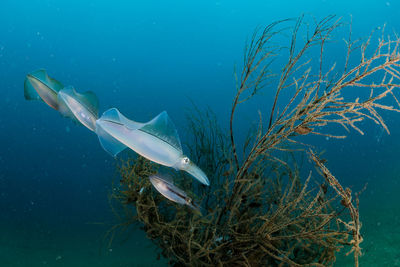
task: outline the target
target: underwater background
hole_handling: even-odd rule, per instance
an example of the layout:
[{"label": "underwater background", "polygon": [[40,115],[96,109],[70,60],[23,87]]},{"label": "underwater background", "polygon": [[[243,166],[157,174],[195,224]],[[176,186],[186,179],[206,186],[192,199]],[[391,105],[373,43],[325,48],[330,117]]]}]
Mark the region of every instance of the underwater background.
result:
[{"label": "underwater background", "polygon": [[[243,49],[255,28],[281,19],[298,17],[302,14],[320,19],[332,13],[342,17],[345,22],[353,21],[353,38],[365,37],[373,30],[386,24],[387,33],[400,32],[400,1],[325,0],[321,1],[194,1],[63,1],[23,1],[1,0],[0,5],[0,153],[0,266],[166,266],[166,261],[156,259],[155,247],[139,229],[126,233],[127,240],[118,240],[109,248],[102,247],[102,237],[115,220],[107,199],[113,181],[117,181],[114,159],[102,149],[95,134],[63,117],[43,103],[23,100],[23,83],[27,73],[42,68],[65,85],[73,85],[80,91],[93,90],[100,99],[100,113],[111,107],[116,107],[129,118],[144,122],[166,110],[176,125],[184,142],[186,130],[186,119],[195,104],[199,109],[210,108],[216,113],[222,128],[228,129],[229,114],[235,92],[234,65],[240,70],[243,59]],[[329,168],[342,183],[358,192],[368,182],[367,188],[360,198],[364,256],[360,258],[360,266],[400,266],[400,193],[400,160],[400,114],[382,113],[390,129],[390,136],[370,122],[362,124],[365,136],[352,131],[345,140],[328,140],[324,137],[313,137],[312,144],[326,151],[325,156],[329,161]],[[245,135],[252,122],[258,122],[257,109],[265,110],[270,96],[266,87],[258,99],[241,109],[235,124]],[[325,56],[333,62],[344,57],[345,50],[332,48]],[[339,256],[336,266],[353,265],[352,257]],[[340,43],[346,35],[335,34],[335,42]]]}]

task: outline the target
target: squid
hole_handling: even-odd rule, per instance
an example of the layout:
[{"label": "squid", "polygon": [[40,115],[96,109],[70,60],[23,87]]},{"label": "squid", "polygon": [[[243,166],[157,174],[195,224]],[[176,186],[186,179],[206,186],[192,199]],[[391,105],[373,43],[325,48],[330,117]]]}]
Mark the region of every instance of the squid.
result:
[{"label": "squid", "polygon": [[103,114],[96,122],[96,132],[99,138],[100,143],[105,150],[115,157],[120,152],[128,147],[140,155],[152,161],[161,165],[174,168],[176,170],[182,170],[187,172],[203,184],[209,185],[209,181],[205,173],[186,156],[183,153],[180,140],[176,128],[165,111],[161,113],[149,122],[145,123],[141,123],[130,120],[124,116],[115,108],[111,108],[103,113]]},{"label": "squid", "polygon": [[29,74],[26,77],[24,85],[24,95],[27,100],[43,100],[47,105],[60,112],[63,116],[71,118],[74,121],[82,124],[92,131],[95,131],[96,121],[98,118],[98,100],[96,95],[90,91],[83,93],[78,93],[72,86],[64,87],[62,83],[50,77],[44,69],[40,69]]},{"label": "squid", "polygon": [[169,177],[158,174],[157,174],[150,176],[149,179],[152,184],[158,192],[162,194],[163,196],[172,201],[182,205],[186,205],[196,211],[200,212],[199,208],[187,194],[182,190],[177,187],[173,184],[172,180],[171,180],[167,178]]},{"label": "squid", "polygon": [[48,105],[54,109],[59,110],[58,92],[65,87],[60,82],[48,76],[44,69],[40,69],[31,73],[27,75],[24,84],[24,95],[25,99],[30,100],[42,100]]},{"label": "squid", "polygon": [[98,99],[96,95],[92,92],[88,91],[84,93],[78,93],[74,88],[70,86],[63,89],[58,93],[58,100],[61,104],[59,110],[63,115],[81,123],[83,125],[95,133],[96,124],[96,120],[98,119]]}]

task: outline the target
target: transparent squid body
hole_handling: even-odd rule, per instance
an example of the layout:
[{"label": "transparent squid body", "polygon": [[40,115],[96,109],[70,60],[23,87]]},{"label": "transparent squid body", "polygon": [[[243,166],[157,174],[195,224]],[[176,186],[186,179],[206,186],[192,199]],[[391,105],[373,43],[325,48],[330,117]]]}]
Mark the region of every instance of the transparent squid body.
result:
[{"label": "transparent squid body", "polygon": [[194,204],[194,203],[191,198],[187,196],[185,192],[174,185],[171,180],[166,179],[163,175],[159,174],[156,174],[151,176],[150,175],[149,179],[152,184],[158,192],[160,192],[163,196],[172,201],[182,205],[186,205],[195,210],[199,212],[200,212],[200,210],[198,206]]},{"label": "transparent squid body", "polygon": [[161,113],[149,122],[145,123],[139,123],[125,118],[117,109],[113,108],[106,111],[96,122],[96,132],[99,138],[101,144],[105,150],[115,157],[121,151],[128,147],[140,155],[156,163],[179,170],[186,171],[203,184],[209,185],[209,181],[205,173],[193,163],[183,153],[177,130],[165,111]]}]

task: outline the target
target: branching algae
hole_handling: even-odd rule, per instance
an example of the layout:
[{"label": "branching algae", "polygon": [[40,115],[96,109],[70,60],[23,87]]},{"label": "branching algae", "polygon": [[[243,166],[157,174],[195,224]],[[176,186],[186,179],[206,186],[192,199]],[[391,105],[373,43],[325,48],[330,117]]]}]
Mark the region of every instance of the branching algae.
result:
[{"label": "branching algae", "polygon": [[[339,20],[332,16],[327,17],[311,26],[301,16],[291,28],[286,27],[290,20],[276,22],[256,31],[246,48],[242,72],[237,77],[237,92],[231,109],[229,133],[224,134],[211,112],[194,111],[188,119],[192,136],[188,146],[191,158],[203,169],[210,179],[210,186],[206,187],[184,178],[182,173],[175,173],[174,179],[190,198],[200,203],[202,215],[187,206],[174,203],[165,198],[152,187],[148,177],[157,173],[157,165],[141,157],[128,159],[119,165],[120,184],[114,187],[110,199],[116,212],[122,209],[127,213],[120,217],[121,223],[108,232],[110,238],[118,228],[139,224],[153,242],[159,247],[161,255],[168,259],[172,266],[321,266],[332,265],[335,261],[335,254],[342,249],[353,255],[356,267],[361,253],[361,240],[358,196],[340,184],[312,146],[304,142],[299,136],[310,135],[322,135],[332,138],[342,138],[346,136],[331,134],[332,126],[337,125],[348,131],[352,129],[363,134],[357,123],[368,119],[390,132],[378,111],[385,110],[400,112],[398,108],[388,105],[390,101],[399,104],[395,94],[400,85],[400,71],[399,38],[391,39],[383,34],[378,40],[373,40],[374,33],[363,42],[348,38],[342,67],[324,65],[324,51],[334,32],[343,27]],[[234,128],[237,107],[257,94],[261,88],[274,90],[270,111],[264,116],[260,113],[258,126],[245,141],[242,147],[238,145]],[[303,153],[315,164],[317,172],[310,171],[308,176],[301,178],[296,160],[295,153]],[[272,66],[287,56],[279,74],[272,73]],[[280,45],[282,38],[289,31],[291,35],[289,46]],[[345,91],[355,92],[359,96],[352,99]],[[284,90],[290,97],[280,97]]]}]

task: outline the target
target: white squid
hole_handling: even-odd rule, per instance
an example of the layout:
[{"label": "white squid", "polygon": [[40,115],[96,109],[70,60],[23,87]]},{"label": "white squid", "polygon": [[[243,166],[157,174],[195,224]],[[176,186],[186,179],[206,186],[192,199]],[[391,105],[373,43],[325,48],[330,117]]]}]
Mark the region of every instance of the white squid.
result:
[{"label": "white squid", "polygon": [[99,138],[101,144],[105,150],[115,157],[121,151],[128,147],[140,155],[156,163],[179,170],[186,171],[203,184],[209,185],[209,181],[205,173],[198,167],[186,156],[183,153],[177,130],[165,111],[161,113],[149,122],[145,123],[139,123],[128,119],[121,114],[115,107],[106,111],[96,122],[96,132]]}]

